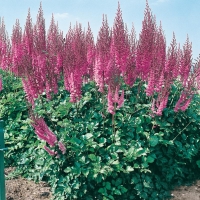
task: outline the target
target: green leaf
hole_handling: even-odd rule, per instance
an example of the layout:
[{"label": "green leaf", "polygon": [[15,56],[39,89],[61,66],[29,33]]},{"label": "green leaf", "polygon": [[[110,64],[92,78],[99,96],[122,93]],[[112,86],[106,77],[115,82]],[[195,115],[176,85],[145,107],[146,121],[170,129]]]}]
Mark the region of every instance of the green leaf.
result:
[{"label": "green leaf", "polygon": [[131,172],[134,171],[134,168],[130,166],[127,166],[126,170],[127,172]]},{"label": "green leaf", "polygon": [[143,183],[144,187],[149,188],[151,188],[150,185],[151,184],[145,181]]},{"label": "green leaf", "polygon": [[149,141],[151,146],[154,147],[158,144],[159,140],[157,136],[151,136]]},{"label": "green leaf", "polygon": [[121,178],[117,178],[117,180],[115,182],[115,186],[118,186],[122,184],[122,179]]},{"label": "green leaf", "polygon": [[22,125],[20,129],[23,130],[27,130],[28,128],[28,126],[26,125],[23,126]]},{"label": "green leaf", "polygon": [[35,164],[38,165],[43,165],[44,163],[44,159],[42,158],[37,160],[36,160]]},{"label": "green leaf", "polygon": [[149,163],[153,163],[155,159],[151,156],[148,156],[146,161]]},{"label": "green leaf", "polygon": [[110,182],[106,182],[106,186],[105,184],[107,190],[111,190],[111,186]]},{"label": "green leaf", "polygon": [[65,191],[69,194],[71,194],[71,189],[68,185],[66,188],[65,186]]},{"label": "green leaf", "polygon": [[88,133],[84,135],[86,138],[87,139],[89,139],[93,137],[93,134],[89,133]]},{"label": "green leaf", "polygon": [[127,192],[129,190],[124,187],[125,186],[120,186],[120,191],[121,189],[122,194]]},{"label": "green leaf", "polygon": [[114,197],[111,195],[107,196],[112,200],[114,200]]},{"label": "green leaf", "polygon": [[89,173],[89,169],[85,168],[87,169],[83,168],[82,167],[81,172],[85,175],[83,176],[87,177]]},{"label": "green leaf", "polygon": [[88,156],[92,161],[96,161],[96,156],[93,154],[89,154]]},{"label": "green leaf", "polygon": [[117,189],[115,189],[114,192],[114,194],[119,195],[121,195],[121,191]]},{"label": "green leaf", "polygon": [[196,163],[200,169],[200,160],[197,160]]},{"label": "green leaf", "polygon": [[104,194],[105,193],[105,189],[104,188],[100,188],[98,191],[99,193]]},{"label": "green leaf", "polygon": [[174,118],[171,117],[167,119],[168,122],[173,123],[174,123]]},{"label": "green leaf", "polygon": [[67,173],[71,172],[71,168],[70,167],[66,167],[68,168],[64,169],[64,172]]}]

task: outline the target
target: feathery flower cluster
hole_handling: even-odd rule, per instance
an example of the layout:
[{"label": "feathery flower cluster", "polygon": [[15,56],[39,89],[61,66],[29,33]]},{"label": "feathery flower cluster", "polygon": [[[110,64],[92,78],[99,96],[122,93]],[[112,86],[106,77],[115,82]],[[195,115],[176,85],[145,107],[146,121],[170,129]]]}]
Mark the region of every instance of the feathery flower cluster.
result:
[{"label": "feathery flower cluster", "polygon": [[165,96],[161,96],[161,94],[156,100],[154,99],[153,98],[152,107],[151,109],[153,113],[154,114],[158,116],[161,116],[162,114],[162,112],[167,105],[168,99],[169,94],[167,93],[166,92]]},{"label": "feathery flower cluster", "polygon": [[93,36],[89,23],[88,24],[88,29],[86,35],[86,48],[87,58],[88,68],[87,73],[92,81],[94,75],[94,71],[93,68],[94,70],[95,60],[95,55],[96,51],[94,41]]},{"label": "feathery flower cluster", "polygon": [[62,154],[65,154],[66,153],[66,149],[65,145],[61,142],[59,140],[58,144],[59,148],[62,152]]},{"label": "feathery flower cluster", "polygon": [[105,92],[105,79],[106,79],[105,75],[107,67],[109,62],[110,56],[111,35],[111,32],[109,27],[108,24],[106,16],[103,16],[103,18],[102,27],[101,27],[97,38],[96,49],[95,63],[94,70],[94,79],[96,83],[99,88],[99,90],[101,93]]},{"label": "feathery flower cluster", "polygon": [[137,43],[136,34],[134,26],[132,24],[132,29],[130,34],[129,36],[128,43],[129,41],[130,51],[128,57],[126,69],[126,73],[124,75],[124,79],[125,83],[131,87],[132,87],[135,82],[137,77],[136,68],[136,57]]},{"label": "feathery flower cluster", "polygon": [[[122,18],[122,13],[119,4],[117,11],[112,30],[109,28],[106,16],[103,16],[103,21],[95,44],[91,29],[89,25],[87,31],[83,31],[80,24],[76,24],[74,28],[69,28],[65,38],[55,22],[53,15],[47,35],[45,29],[45,23],[41,4],[38,12],[36,24],[33,25],[29,9],[24,31],[23,33],[21,28],[18,19],[14,27],[11,39],[11,43],[7,36],[3,19],[0,23],[0,63],[2,69],[8,69],[16,75],[22,78],[23,86],[28,100],[34,109],[34,100],[45,91],[47,99],[51,99],[52,93],[58,93],[58,82],[63,75],[65,89],[70,92],[70,101],[75,102],[79,101],[81,97],[81,90],[82,84],[90,80],[95,81],[101,93],[107,94],[108,106],[108,111],[112,114],[124,104],[124,92],[120,90],[122,80],[132,88],[137,77],[147,84],[146,91],[146,96],[158,97],[153,101],[152,110],[155,115],[162,115],[162,111],[166,107],[171,85],[175,80],[180,79],[184,89],[176,106],[174,111],[186,109],[192,99],[194,92],[194,88],[200,89],[200,64],[196,63],[195,71],[192,67],[192,46],[188,38],[182,49],[178,46],[174,35],[170,46],[166,53],[166,43],[164,34],[161,25],[157,27],[155,18],[152,14],[147,1],[142,26],[142,30],[137,41],[133,25],[130,35]],[[119,98],[119,92],[122,94]]]},{"label": "feathery flower cluster", "polygon": [[0,65],[1,69],[6,70],[8,70],[9,63],[10,61],[10,44],[5,28],[4,19],[3,19],[1,20],[0,21]]},{"label": "feathery flower cluster", "polygon": [[[32,119],[33,121],[32,126],[34,127],[35,131],[35,132],[40,139],[46,141],[50,146],[51,147],[56,147],[54,146],[58,145],[58,147],[62,153],[63,154],[67,153],[66,152],[66,148],[64,144],[60,141],[58,141],[56,136],[49,128],[45,122],[43,118],[38,118],[32,115]],[[52,150],[48,147],[45,144],[44,148],[50,155],[55,156],[55,155],[59,156],[57,151]]]},{"label": "feathery flower cluster", "polygon": [[151,11],[148,5],[148,3],[146,3],[146,7],[144,15],[144,19],[142,23],[142,30],[139,36],[138,44],[137,47],[136,66],[136,70],[139,76],[142,80],[147,80],[149,72],[151,67],[154,54],[154,51],[156,47],[155,45],[156,31],[156,26],[155,17],[152,16]]},{"label": "feathery flower cluster", "polygon": [[175,106],[174,111],[177,112],[180,110],[183,111],[185,111],[188,107],[191,101],[193,96],[192,95],[189,99],[187,94],[183,92],[180,97],[178,101]]},{"label": "feathery flower cluster", "polygon": [[71,30],[71,26],[66,36],[65,48],[64,49],[63,69],[64,77],[64,83],[65,87],[70,93],[70,101],[73,102],[80,100],[81,96],[82,77],[87,74],[88,70],[87,65],[88,67],[87,58],[87,54],[86,47],[85,36],[82,30],[82,28],[80,24],[76,24],[76,25],[73,30],[72,28]]},{"label": "feathery flower cluster", "polygon": [[189,41],[189,40],[188,36],[185,45],[184,43],[182,54],[181,52],[180,61],[180,71],[181,81],[183,85],[183,87],[186,87],[189,76],[190,71],[191,73],[192,61],[192,45]]},{"label": "feathery flower cluster", "polygon": [[55,134],[49,129],[45,122],[43,118],[38,118],[32,117],[33,122],[32,124],[35,130],[35,132],[38,136],[41,139],[45,141],[52,147],[54,147],[57,142],[57,138]]},{"label": "feathery flower cluster", "polygon": [[48,147],[45,145],[44,148],[49,154],[49,155],[54,156],[56,156],[58,154],[57,151],[52,150]]},{"label": "feathery flower cluster", "polygon": [[120,70],[121,74],[124,75],[126,71],[130,50],[129,44],[127,31],[124,26],[124,23],[122,18],[122,14],[119,3],[118,4],[118,8],[113,28],[112,35],[113,44],[111,48],[112,48],[112,55],[115,59],[116,64]]}]

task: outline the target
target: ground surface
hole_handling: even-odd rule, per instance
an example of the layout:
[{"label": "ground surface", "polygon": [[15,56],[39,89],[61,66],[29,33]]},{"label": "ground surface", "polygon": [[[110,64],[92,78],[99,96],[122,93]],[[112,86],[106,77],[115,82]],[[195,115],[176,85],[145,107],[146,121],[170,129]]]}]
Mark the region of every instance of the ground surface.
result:
[{"label": "ground surface", "polygon": [[[6,200],[50,200],[52,196],[51,197],[50,187],[44,182],[37,184],[32,181],[27,180],[23,178],[19,177],[19,178],[11,180],[6,180]],[[5,168],[5,173],[6,177],[12,170],[13,172],[13,168],[8,168],[6,170]]]},{"label": "ground surface", "polygon": [[191,186],[182,186],[178,188],[177,188],[173,191],[170,193],[172,194],[174,198],[170,199],[173,200],[200,200],[200,180],[198,181],[194,184]]},{"label": "ground surface", "polygon": [[[6,180],[6,200],[50,200],[52,197],[50,190],[50,188],[46,183],[42,182],[38,184],[34,183],[33,181],[29,181],[25,179],[19,177],[19,178],[11,180]],[[171,193],[174,198],[170,199],[173,200],[200,200],[200,180],[191,186],[184,186],[177,188],[173,191]],[[13,169],[8,167],[5,171],[5,175],[7,176]]]}]

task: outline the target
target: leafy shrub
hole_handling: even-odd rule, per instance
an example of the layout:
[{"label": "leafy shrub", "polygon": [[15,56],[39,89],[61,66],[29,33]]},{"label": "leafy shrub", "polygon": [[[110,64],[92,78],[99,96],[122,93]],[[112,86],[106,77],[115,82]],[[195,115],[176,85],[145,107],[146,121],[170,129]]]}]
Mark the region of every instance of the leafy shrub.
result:
[{"label": "leafy shrub", "polygon": [[[31,128],[28,124],[27,108],[24,101],[24,110],[18,105],[19,110],[15,110],[13,116],[10,107],[4,113],[4,119],[7,123],[6,134],[12,136],[6,139],[6,145],[12,146],[6,156],[6,163],[9,164],[10,157],[18,167],[17,172],[22,174],[24,177],[33,179],[36,181],[44,180],[49,182],[55,195],[55,199],[114,199],[161,199],[169,197],[169,191],[177,184],[182,184],[186,181],[192,181],[199,176],[197,164],[200,146],[198,129],[200,125],[199,108],[198,103],[200,99],[198,95],[194,97],[193,101],[187,111],[183,112],[174,113],[173,109],[174,105],[178,98],[179,92],[178,87],[174,85],[168,103],[168,108],[165,108],[162,117],[152,117],[150,111],[150,99],[146,97],[144,93],[145,85],[138,91],[138,81],[132,89],[126,89],[125,100],[125,105],[119,110],[117,110],[113,124],[112,114],[105,112],[106,105],[102,104],[105,100],[102,94],[98,93],[94,83],[84,84],[83,91],[83,97],[78,103],[74,104],[69,102],[70,94],[62,88],[52,101],[46,100],[45,94],[36,100],[35,112],[39,117],[43,117],[51,129],[56,131],[55,133],[60,140],[63,141],[67,149],[64,155],[57,149],[59,153],[59,157],[52,157],[42,148],[46,143],[36,140]],[[23,91],[20,92],[15,97],[15,99],[24,97]],[[19,119],[15,116],[26,116],[26,119],[22,118]],[[30,139],[24,139],[29,134]],[[13,148],[13,145],[18,147],[18,149]],[[11,103],[9,106],[15,107]]]},{"label": "leafy shrub", "polygon": [[28,113],[28,107],[25,100],[25,96],[24,92],[22,88],[21,80],[13,76],[7,72],[1,70],[0,73],[3,78],[3,89],[0,93],[0,117],[5,123],[5,141],[6,145],[9,149],[9,151],[5,153],[5,166],[16,166],[17,162],[20,160],[24,153],[34,146],[35,142],[37,147],[39,142],[31,126],[30,125],[30,121]]}]

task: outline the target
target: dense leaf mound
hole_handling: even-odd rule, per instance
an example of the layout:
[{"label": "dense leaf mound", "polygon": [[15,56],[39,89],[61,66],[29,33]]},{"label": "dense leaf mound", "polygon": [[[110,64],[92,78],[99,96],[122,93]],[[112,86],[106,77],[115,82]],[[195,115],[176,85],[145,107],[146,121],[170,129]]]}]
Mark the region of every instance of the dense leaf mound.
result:
[{"label": "dense leaf mound", "polygon": [[43,180],[49,182],[56,199],[76,199],[91,200],[95,199],[104,200],[121,200],[138,199],[159,200],[169,197],[169,192],[175,185],[179,185],[199,178],[199,172],[198,167],[199,163],[200,137],[199,95],[195,95],[189,107],[185,112],[174,112],[173,108],[179,97],[181,91],[178,84],[172,86],[167,106],[164,110],[162,116],[156,116],[152,117],[151,108],[151,99],[145,95],[145,84],[138,80],[132,88],[122,85],[125,92],[125,99],[124,106],[118,110],[114,116],[107,112],[106,97],[97,91],[95,84],[91,82],[84,85],[82,89],[83,98],[79,102],[74,104],[69,102],[70,94],[65,90],[61,88],[58,94],[54,96],[51,101],[46,99],[45,93],[38,98],[35,103],[34,114],[45,119],[50,129],[54,130],[59,140],[65,144],[67,153],[63,154],[56,146],[57,156],[50,156],[43,148],[46,142],[38,140],[31,125],[31,120],[28,116],[29,110],[29,105],[25,102],[25,97],[20,80],[2,71],[4,80],[4,88],[1,92],[0,105],[0,116],[5,122],[5,142],[9,150],[5,155],[5,166],[17,166],[16,174],[20,174],[27,178],[37,181]]}]

